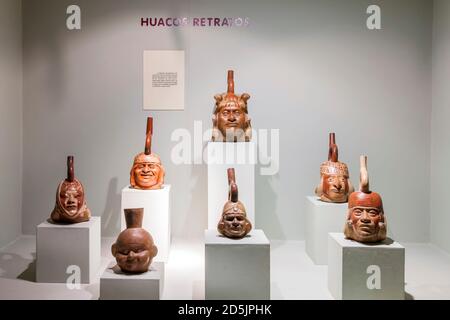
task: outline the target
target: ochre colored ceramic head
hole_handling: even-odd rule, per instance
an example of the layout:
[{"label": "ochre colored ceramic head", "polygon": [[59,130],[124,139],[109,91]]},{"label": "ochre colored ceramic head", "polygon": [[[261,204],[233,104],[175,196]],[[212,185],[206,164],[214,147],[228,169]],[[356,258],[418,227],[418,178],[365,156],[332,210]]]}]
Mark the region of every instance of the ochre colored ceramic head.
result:
[{"label": "ochre colored ceramic head", "polygon": [[61,223],[68,223],[70,224],[84,222],[89,220],[91,216],[90,210],[87,207],[85,199],[85,194],[83,186],[75,177],[74,168],[74,156],[69,156],[67,160],[67,178],[60,183],[57,189],[55,208],[51,214],[51,218],[54,222]]},{"label": "ochre colored ceramic head", "polygon": [[360,163],[361,167],[360,186],[360,190],[351,194],[349,198],[348,207],[347,220],[344,231],[347,238],[355,240],[359,242],[364,242],[369,243],[383,241],[386,237],[387,228],[386,227],[386,223],[381,196],[377,193],[369,190],[369,181],[367,167],[367,157],[361,155]]},{"label": "ochre colored ceramic head", "polygon": [[320,168],[321,181],[316,189],[316,194],[321,200],[326,202],[341,203],[347,202],[349,194],[354,191],[354,189],[349,179],[349,172],[346,164],[338,161],[338,148],[335,142],[335,134],[331,132],[330,136],[328,161],[323,163]]},{"label": "ochre colored ceramic head", "polygon": [[152,236],[147,231],[142,228],[143,210],[145,209],[125,209],[125,216],[127,224],[127,228],[121,233],[111,248],[113,256],[116,258],[117,264],[123,272],[135,274],[138,273],[143,273],[148,271],[153,259],[157,254],[158,250],[154,243]]},{"label": "ochre colored ceramic head", "polygon": [[250,98],[250,95],[245,93],[237,96],[234,91],[234,71],[228,71],[228,89],[227,93],[219,94],[215,96],[216,103],[213,116],[213,135],[212,140],[216,142],[247,142],[251,140],[252,133],[251,120],[248,114],[248,110],[247,103]]},{"label": "ochre colored ceramic head", "polygon": [[158,155],[151,152],[151,148],[153,127],[153,118],[147,118],[147,130],[145,148],[144,152],[137,155],[134,159],[133,165],[130,174],[130,184],[132,188],[146,190],[151,190],[160,189],[164,183],[165,170]]},{"label": "ochre colored ceramic head", "polygon": [[133,166],[130,173],[130,181],[131,187],[137,189],[148,190],[161,189],[164,182],[164,178],[165,174],[164,168],[161,163],[159,156],[154,154],[146,155],[144,152],[135,157],[134,161]]}]

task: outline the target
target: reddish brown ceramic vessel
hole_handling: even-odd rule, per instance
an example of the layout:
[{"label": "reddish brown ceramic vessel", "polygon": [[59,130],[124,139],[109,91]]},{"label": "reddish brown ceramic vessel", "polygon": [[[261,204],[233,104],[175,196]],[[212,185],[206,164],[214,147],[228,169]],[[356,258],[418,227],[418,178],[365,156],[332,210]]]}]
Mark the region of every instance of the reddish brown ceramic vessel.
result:
[{"label": "reddish brown ceramic vessel", "polygon": [[58,223],[66,223],[71,224],[89,221],[91,213],[86,204],[84,188],[80,181],[75,178],[74,161],[74,157],[70,155],[67,159],[67,178],[60,183],[57,189],[55,207],[51,214],[51,221]]},{"label": "reddish brown ceramic vessel", "polygon": [[234,71],[228,71],[228,89],[226,93],[216,95],[215,98],[216,102],[212,119],[213,121],[213,132],[212,141],[217,142],[247,142],[251,140],[252,136],[251,120],[248,114],[248,110],[247,103],[250,98],[250,95],[246,93],[239,95],[235,94],[234,85]]},{"label": "reddish brown ceramic vessel", "polygon": [[248,220],[245,207],[243,203],[238,200],[238,188],[235,179],[235,169],[228,169],[228,173],[229,191],[228,200],[224,206],[221,218],[218,225],[218,231],[224,236],[228,238],[235,239],[241,239],[245,237],[252,229],[252,223]]},{"label": "reddish brown ceramic vessel", "polygon": [[123,272],[135,274],[138,273],[143,273],[148,271],[153,259],[157,254],[158,250],[154,243],[153,239],[149,232],[142,228],[144,209],[141,208],[137,209],[125,209],[124,212],[126,221],[127,229],[120,233],[119,237],[117,238],[116,243],[112,245],[112,255],[116,258],[117,264]]},{"label": "reddish brown ceramic vessel", "polygon": [[334,133],[330,133],[329,142],[329,150],[328,161],[322,163],[320,170],[321,180],[315,191],[320,200],[325,202],[340,203],[344,203],[348,201],[349,194],[354,191],[354,189],[349,178],[349,171],[347,165],[344,163],[338,161],[338,146],[336,145]]},{"label": "reddish brown ceramic vessel", "polygon": [[344,231],[346,238],[355,240],[359,242],[368,243],[383,241],[386,237],[387,229],[382,200],[381,196],[378,193],[370,191],[369,186],[369,180],[367,166],[367,156],[361,156],[360,161],[361,172],[360,177],[360,190],[351,194],[349,198],[348,207],[347,220]]}]

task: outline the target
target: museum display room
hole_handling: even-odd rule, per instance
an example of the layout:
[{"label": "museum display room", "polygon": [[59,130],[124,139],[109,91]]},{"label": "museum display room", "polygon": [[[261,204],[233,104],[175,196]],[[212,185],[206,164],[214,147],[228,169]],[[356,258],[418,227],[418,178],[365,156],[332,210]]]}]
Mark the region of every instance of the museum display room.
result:
[{"label": "museum display room", "polygon": [[450,300],[450,125],[450,0],[284,0],[280,1],[158,0],[0,0],[0,300],[434,300]]}]

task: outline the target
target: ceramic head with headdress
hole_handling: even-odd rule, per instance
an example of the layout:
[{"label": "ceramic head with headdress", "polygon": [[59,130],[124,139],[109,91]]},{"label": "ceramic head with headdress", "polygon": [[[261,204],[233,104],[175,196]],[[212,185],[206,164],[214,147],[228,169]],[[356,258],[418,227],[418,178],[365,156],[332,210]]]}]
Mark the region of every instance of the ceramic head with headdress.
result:
[{"label": "ceramic head with headdress", "polygon": [[379,242],[385,240],[387,231],[386,220],[384,213],[383,205],[381,196],[378,193],[370,191],[369,184],[369,179],[367,167],[367,156],[361,156],[360,161],[360,186],[359,191],[354,192],[349,196],[347,219],[344,231],[346,238],[365,243],[370,243]]},{"label": "ceramic head with headdress", "polygon": [[234,71],[229,70],[228,73],[228,88],[227,93],[219,94],[214,97],[216,102],[214,109],[212,120],[213,120],[213,129],[212,142],[249,142],[252,137],[252,133],[251,120],[248,114],[248,110],[247,103],[250,98],[250,95],[246,93],[240,94],[235,94],[234,85]]},{"label": "ceramic head with headdress", "polygon": [[131,188],[145,190],[150,190],[161,189],[164,182],[165,171],[159,156],[156,154],[152,153],[153,118],[147,118],[147,128],[145,150],[134,158],[133,166],[130,172],[130,182]]}]

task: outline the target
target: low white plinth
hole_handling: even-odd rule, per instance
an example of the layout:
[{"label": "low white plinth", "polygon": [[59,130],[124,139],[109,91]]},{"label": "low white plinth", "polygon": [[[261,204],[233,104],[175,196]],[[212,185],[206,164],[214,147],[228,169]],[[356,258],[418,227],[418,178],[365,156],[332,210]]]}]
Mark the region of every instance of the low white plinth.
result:
[{"label": "low white plinth", "polygon": [[364,244],[351,240],[346,240],[343,233],[329,233],[328,263],[328,285],[330,292],[335,299],[350,300],[403,300],[405,297],[404,289],[405,283],[404,269],[405,271],[405,249],[400,244],[389,239],[377,244]]},{"label": "low white plinth", "polygon": [[47,221],[37,226],[36,245],[36,281],[40,283],[63,283],[76,281],[79,274],[80,283],[87,284],[92,283],[98,275],[101,258],[101,217],[91,217],[91,221],[75,224],[57,224]]},{"label": "low white plinth", "polygon": [[220,235],[214,230],[205,230],[205,299],[210,300],[270,300],[270,243],[262,230],[253,230],[246,238],[239,240],[231,240]]},{"label": "low white plinth", "polygon": [[100,278],[100,300],[159,300],[162,296],[164,273],[164,263],[158,262],[153,262],[148,272],[141,274],[134,275],[124,274],[117,265],[112,268],[108,267]]},{"label": "low white plinth", "polygon": [[167,262],[169,255],[171,240],[170,211],[171,207],[170,202],[170,195],[171,185],[163,185],[162,189],[156,190],[142,190],[132,189],[128,186],[122,190],[121,209],[121,229],[122,231],[126,229],[126,225],[124,213],[124,209],[140,208],[144,208],[143,228],[151,234],[159,252],[153,261],[158,262]]},{"label": "low white plinth", "polygon": [[254,226],[256,225],[255,216],[255,168],[257,157],[257,150],[255,142],[230,143],[214,142],[210,142],[207,147],[208,185],[208,229],[216,229],[219,221],[221,217],[222,209],[228,198],[228,184],[227,169],[234,168],[236,176],[236,181],[239,191],[239,199],[246,207],[248,217]]},{"label": "low white plinth", "polygon": [[318,200],[318,198],[314,196],[308,196],[306,199],[306,227],[305,231],[306,237],[305,244],[307,253],[316,265],[327,265],[328,253],[327,255],[328,245],[328,234],[335,232],[342,232],[344,228],[348,208],[348,204],[346,203],[341,204],[329,203]]}]

